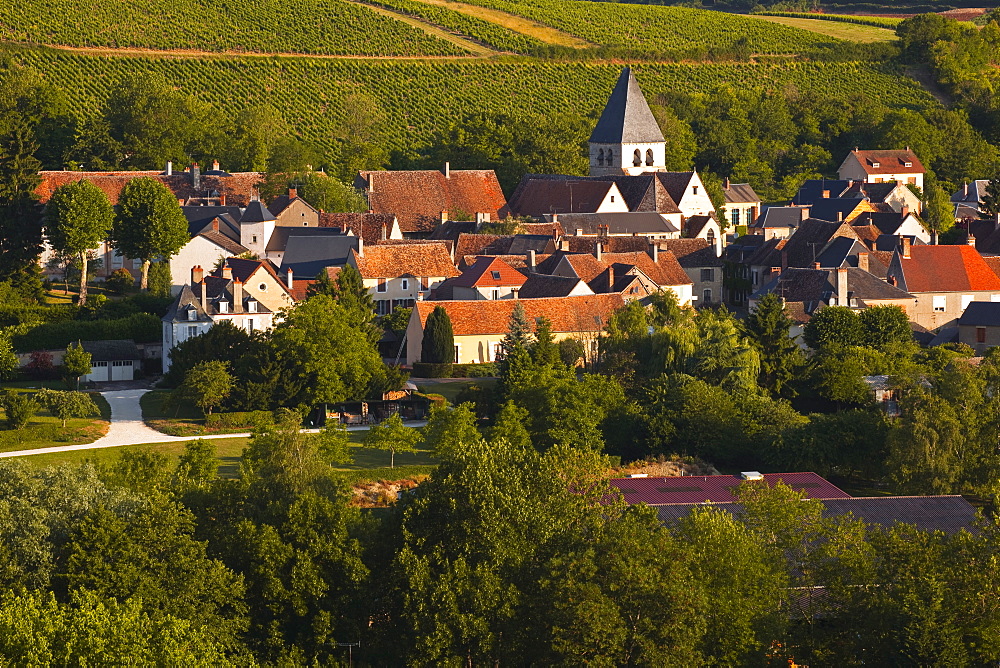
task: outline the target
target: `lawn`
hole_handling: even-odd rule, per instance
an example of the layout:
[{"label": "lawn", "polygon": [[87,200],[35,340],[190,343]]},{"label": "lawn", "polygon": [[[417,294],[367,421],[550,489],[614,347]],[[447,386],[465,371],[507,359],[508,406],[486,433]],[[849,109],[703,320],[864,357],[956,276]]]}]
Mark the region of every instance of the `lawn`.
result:
[{"label": "lawn", "polygon": [[[26,428],[14,431],[5,429],[0,432],[0,451],[5,452],[61,445],[80,444],[93,442],[106,433],[110,418],[110,406],[102,396],[96,393],[90,393],[102,415],[96,418],[81,418],[68,420],[64,429],[60,420],[52,416],[45,409],[40,409],[30,421]],[[26,392],[43,384],[37,381],[18,388],[19,383],[6,383],[3,387],[20,392]],[[0,420],[6,420],[5,414],[0,409]],[[52,387],[66,389],[60,382]],[[5,428],[6,422],[0,422]]]},{"label": "lawn", "polygon": [[162,433],[174,436],[191,437],[232,433],[244,433],[252,431],[252,425],[238,425],[234,427],[218,426],[207,427],[201,410],[189,402],[184,401],[175,406],[169,404],[168,400],[171,394],[170,390],[153,390],[141,396],[140,403],[144,420],[148,426]]},{"label": "lawn", "polygon": [[421,379],[415,382],[420,392],[427,394],[438,394],[445,397],[451,403],[455,403],[456,399],[461,392],[467,388],[476,385],[484,389],[493,389],[497,382],[497,378],[474,378],[472,379]]},{"label": "lawn", "polygon": [[806,18],[770,16],[751,15],[755,18],[806,30],[820,34],[845,40],[865,43],[896,40],[896,36],[893,30],[873,26]]}]

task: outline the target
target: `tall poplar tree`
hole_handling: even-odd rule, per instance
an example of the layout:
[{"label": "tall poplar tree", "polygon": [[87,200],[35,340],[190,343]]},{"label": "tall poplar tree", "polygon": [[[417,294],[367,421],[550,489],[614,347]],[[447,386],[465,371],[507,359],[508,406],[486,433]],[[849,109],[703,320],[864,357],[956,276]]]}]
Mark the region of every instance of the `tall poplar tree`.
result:
[{"label": "tall poplar tree", "polygon": [[36,299],[42,295],[37,266],[42,247],[42,223],[34,192],[40,182],[38,174],[41,164],[33,155],[37,149],[28,121],[14,113],[0,119],[0,281],[10,280],[23,296]]},{"label": "tall poplar tree", "polygon": [[87,299],[87,273],[88,252],[97,247],[109,235],[114,218],[114,211],[105,193],[88,180],[62,185],[54,192],[47,205],[45,223],[46,237],[56,250],[66,254],[73,254],[79,257],[81,272],[78,303],[84,305]]},{"label": "tall poplar tree", "polygon": [[427,319],[421,349],[421,360],[426,363],[437,364],[447,364],[452,362],[454,358],[454,340],[452,324],[446,310],[441,306],[436,306]]},{"label": "tall poplar tree", "polygon": [[123,188],[119,199],[117,215],[113,223],[111,236],[116,248],[125,256],[138,259],[142,262],[140,287],[144,290],[148,288],[148,277],[150,264],[153,259],[160,257],[166,260],[180,250],[190,240],[186,220],[174,196],[168,188],[152,178],[144,177],[132,180]]}]

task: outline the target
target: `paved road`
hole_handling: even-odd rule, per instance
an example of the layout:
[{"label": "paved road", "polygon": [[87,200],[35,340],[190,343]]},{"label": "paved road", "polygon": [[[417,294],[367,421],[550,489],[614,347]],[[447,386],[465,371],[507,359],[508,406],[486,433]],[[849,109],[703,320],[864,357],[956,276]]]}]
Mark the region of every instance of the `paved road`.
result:
[{"label": "paved road", "polygon": [[[149,427],[143,422],[140,399],[149,389],[108,391],[101,393],[111,406],[111,420],[109,429],[106,435],[90,443],[32,449],[0,453],[1,458],[53,453],[153,443],[186,442],[199,438],[212,439],[225,438],[248,437],[250,433],[241,433],[194,436],[171,436],[157,431]],[[348,427],[349,431],[368,430],[370,426]],[[315,433],[318,429],[305,429],[304,432]],[[422,426],[426,422],[419,422],[409,426]]]}]

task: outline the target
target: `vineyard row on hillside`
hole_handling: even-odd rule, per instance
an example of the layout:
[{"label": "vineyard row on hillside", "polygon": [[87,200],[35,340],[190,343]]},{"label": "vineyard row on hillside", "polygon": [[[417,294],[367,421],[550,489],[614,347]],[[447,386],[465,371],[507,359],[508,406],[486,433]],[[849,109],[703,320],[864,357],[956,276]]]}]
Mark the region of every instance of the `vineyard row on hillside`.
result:
[{"label": "vineyard row on hillside", "polygon": [[894,29],[904,19],[888,17],[834,14],[776,11],[755,12],[759,15],[795,18],[803,18],[857,24],[890,29]]}]

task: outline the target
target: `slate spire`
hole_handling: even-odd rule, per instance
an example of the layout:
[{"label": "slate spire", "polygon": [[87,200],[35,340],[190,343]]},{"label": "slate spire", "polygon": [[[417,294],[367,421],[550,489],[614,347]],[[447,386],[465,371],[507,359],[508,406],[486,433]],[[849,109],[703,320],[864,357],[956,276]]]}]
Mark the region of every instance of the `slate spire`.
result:
[{"label": "slate spire", "polygon": [[603,144],[644,143],[661,143],[665,141],[662,133],[634,76],[630,67],[625,66],[610,96],[602,114],[589,140],[590,143]]}]

